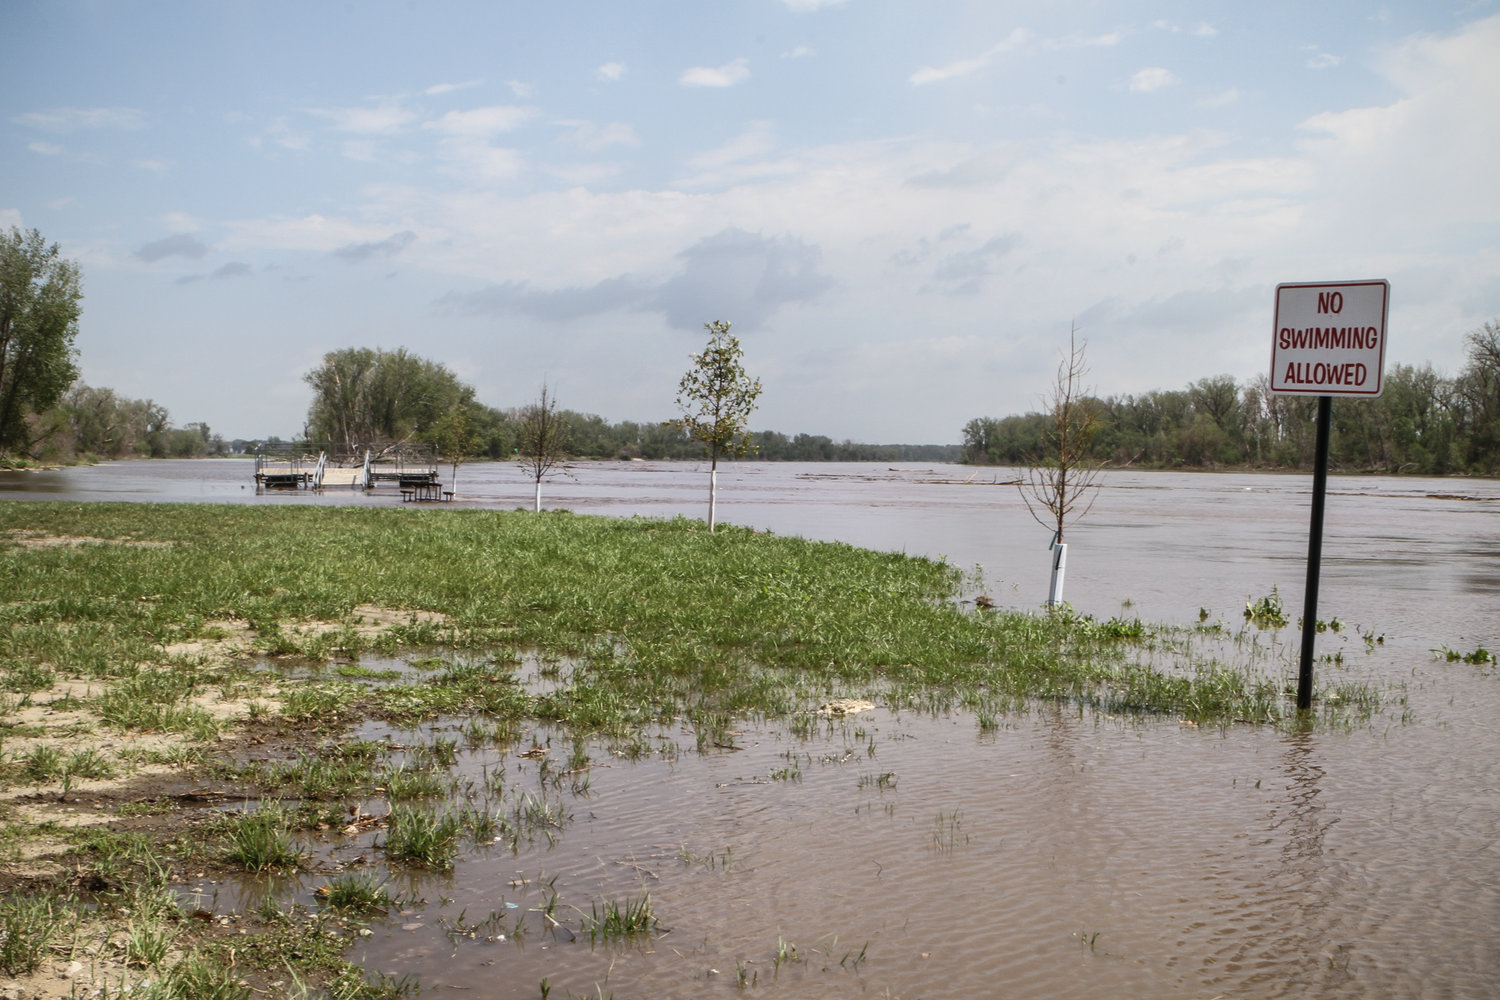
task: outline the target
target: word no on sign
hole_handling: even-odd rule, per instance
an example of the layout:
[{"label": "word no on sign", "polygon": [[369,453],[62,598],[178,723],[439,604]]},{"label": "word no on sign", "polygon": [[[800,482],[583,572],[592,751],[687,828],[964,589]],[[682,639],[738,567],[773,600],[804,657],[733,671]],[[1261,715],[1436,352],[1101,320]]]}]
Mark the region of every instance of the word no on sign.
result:
[{"label": "word no on sign", "polygon": [[1382,391],[1389,285],[1384,279],[1341,283],[1290,283],[1277,285],[1272,360],[1271,391],[1280,394],[1379,396]]}]

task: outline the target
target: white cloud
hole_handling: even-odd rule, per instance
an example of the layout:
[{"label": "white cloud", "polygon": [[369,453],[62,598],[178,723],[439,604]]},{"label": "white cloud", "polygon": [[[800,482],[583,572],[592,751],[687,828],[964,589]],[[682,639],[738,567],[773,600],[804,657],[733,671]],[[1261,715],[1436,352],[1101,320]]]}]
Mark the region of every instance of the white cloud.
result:
[{"label": "white cloud", "polygon": [[335,130],[368,135],[395,134],[418,117],[413,110],[394,103],[384,103],[369,107],[317,108],[306,109],[309,114],[329,122]]},{"label": "white cloud", "polygon": [[1193,34],[1200,37],[1215,37],[1218,33],[1216,28],[1206,22],[1201,22],[1192,29]]},{"label": "white cloud", "polygon": [[720,67],[693,67],[683,71],[678,81],[682,86],[720,88],[732,87],[749,79],[750,73],[747,59],[740,57]]},{"label": "white cloud", "polygon": [[347,159],[364,163],[373,163],[378,161],[378,146],[374,141],[367,139],[348,139],[340,145],[340,153]]},{"label": "white cloud", "polygon": [[595,72],[596,79],[606,82],[616,82],[623,78],[626,72],[625,64],[615,61],[600,65]]},{"label": "white cloud", "polygon": [[569,143],[590,152],[597,152],[616,145],[635,146],[639,144],[639,140],[633,128],[629,124],[615,122],[602,126],[589,122],[559,122],[570,130],[562,137]]},{"label": "white cloud", "polygon": [[1244,95],[1237,89],[1232,88],[1225,91],[1200,98],[1193,103],[1195,107],[1205,109],[1220,108],[1236,103]]},{"label": "white cloud", "polygon": [[27,149],[32,152],[43,155],[52,156],[60,155],[65,151],[63,146],[38,140],[33,140],[27,144]]},{"label": "white cloud", "polygon": [[1099,35],[1082,37],[1073,37],[1049,46],[1053,48],[1094,47],[1112,47],[1119,44],[1124,38],[1123,32],[1115,31]]},{"label": "white cloud", "polygon": [[774,148],[774,137],[771,123],[764,121],[755,121],[747,124],[743,131],[719,147],[693,156],[688,162],[696,169],[714,169],[751,158],[764,156]]},{"label": "white cloud", "polygon": [[511,181],[526,171],[527,162],[520,152],[513,148],[491,146],[486,143],[466,140],[445,141],[439,149],[439,158],[444,162],[446,171],[471,183],[489,183]]},{"label": "white cloud", "polygon": [[287,118],[278,116],[258,136],[252,136],[249,141],[252,148],[260,149],[267,143],[286,150],[301,151],[309,147],[310,141],[306,134],[293,128]]},{"label": "white cloud", "polygon": [[449,174],[461,177],[470,183],[489,183],[514,179],[526,169],[526,161],[516,149],[491,146],[489,140],[495,136],[515,130],[539,115],[538,109],[530,106],[497,105],[460,111],[450,111],[438,119],[424,122],[422,128],[441,135],[437,156]]},{"label": "white cloud", "polygon": [[912,85],[919,86],[969,75],[988,66],[995,57],[1020,48],[1028,43],[1033,36],[1026,28],[1015,28],[1007,37],[976,57],[961,59],[940,67],[924,67],[911,74],[908,79]]},{"label": "white cloud", "polygon": [[783,59],[796,59],[812,57],[816,55],[816,50],[809,46],[800,44],[780,54]]},{"label": "white cloud", "polygon": [[11,119],[19,124],[48,131],[63,132],[86,128],[109,128],[125,130],[136,130],[145,127],[145,118],[141,111],[131,108],[56,108],[45,111],[24,113]]},{"label": "white cloud", "polygon": [[472,87],[479,85],[482,81],[476,79],[457,83],[439,83],[428,87],[422,92],[428,96],[437,96]]},{"label": "white cloud", "polygon": [[1378,230],[1386,242],[1403,226],[1419,227],[1422,232],[1500,222],[1500,198],[1493,180],[1493,165],[1500,160],[1500,126],[1494,110],[1500,90],[1500,16],[1493,16],[1448,37],[1419,36],[1378,56],[1375,67],[1404,95],[1390,104],[1319,114],[1302,123],[1308,156],[1317,164],[1327,194],[1318,210],[1348,209],[1348,223],[1365,231]]},{"label": "white cloud", "polygon": [[157,173],[163,173],[170,169],[171,165],[168,161],[154,158],[145,158],[132,161],[132,165],[139,169]]},{"label": "white cloud", "polygon": [[377,242],[390,236],[389,228],[378,224],[357,223],[347,219],[329,218],[318,213],[294,218],[279,216],[228,223],[228,234],[219,244],[225,250],[265,250],[303,252],[331,252],[345,245],[367,242]]},{"label": "white cloud", "polygon": [[527,99],[534,95],[535,91],[535,87],[531,84],[527,82],[518,80],[511,80],[506,82],[513,95],[519,99]]},{"label": "white cloud", "polygon": [[806,167],[794,159],[771,157],[777,147],[772,123],[764,121],[752,121],[738,134],[719,146],[699,153],[689,158],[688,165],[695,172],[679,179],[677,183],[684,188],[725,187],[767,177],[789,176],[801,173]]},{"label": "white cloud", "polygon": [[1139,71],[1132,76],[1129,83],[1130,92],[1141,93],[1151,93],[1180,82],[1170,70],[1159,67],[1148,67]]},{"label": "white cloud", "polygon": [[571,164],[549,164],[542,168],[546,174],[574,187],[592,187],[609,181],[620,175],[621,169],[618,165],[607,163],[573,163]]},{"label": "white cloud", "polygon": [[1338,66],[1342,61],[1341,57],[1325,52],[1319,52],[1318,54],[1308,59],[1306,64],[1309,69],[1319,70],[1333,68]]},{"label": "white cloud", "polygon": [[986,67],[990,61],[988,54],[982,56],[958,60],[940,67],[925,67],[916,71],[908,78],[910,83],[918,86],[969,75]]},{"label": "white cloud", "polygon": [[497,105],[461,111],[450,111],[438,119],[425,122],[421,126],[454,137],[485,138],[513,130],[537,116],[539,110],[530,106]]}]

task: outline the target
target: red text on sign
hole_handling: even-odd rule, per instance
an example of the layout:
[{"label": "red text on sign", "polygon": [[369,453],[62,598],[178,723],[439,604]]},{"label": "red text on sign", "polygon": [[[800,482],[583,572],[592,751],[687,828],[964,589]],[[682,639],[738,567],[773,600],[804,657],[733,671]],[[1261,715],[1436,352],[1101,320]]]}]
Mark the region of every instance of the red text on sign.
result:
[{"label": "red text on sign", "polygon": [[1283,350],[1292,349],[1348,349],[1373,350],[1377,346],[1379,334],[1376,326],[1364,327],[1311,327],[1303,329],[1284,327],[1278,331],[1278,347]]},{"label": "red text on sign", "polygon": [[1282,384],[1295,385],[1336,385],[1355,386],[1364,385],[1368,377],[1367,365],[1356,363],[1336,364],[1291,362],[1287,366]]}]

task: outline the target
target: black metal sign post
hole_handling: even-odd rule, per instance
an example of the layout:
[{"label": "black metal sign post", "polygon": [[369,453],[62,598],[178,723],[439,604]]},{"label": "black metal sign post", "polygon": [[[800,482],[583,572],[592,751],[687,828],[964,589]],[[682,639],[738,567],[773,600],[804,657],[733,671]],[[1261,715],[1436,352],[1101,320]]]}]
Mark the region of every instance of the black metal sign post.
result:
[{"label": "black metal sign post", "polygon": [[1313,670],[1323,529],[1330,444],[1332,396],[1375,398],[1382,393],[1389,294],[1389,283],[1383,279],[1348,282],[1285,283],[1277,286],[1273,338],[1270,391],[1277,394],[1318,396],[1318,409],[1313,491],[1296,707],[1299,713],[1311,709]]},{"label": "black metal sign post", "polygon": [[1326,496],[1332,397],[1324,395],[1319,397],[1317,421],[1315,462],[1303,621],[1296,706],[1299,712],[1310,710],[1323,528]]}]

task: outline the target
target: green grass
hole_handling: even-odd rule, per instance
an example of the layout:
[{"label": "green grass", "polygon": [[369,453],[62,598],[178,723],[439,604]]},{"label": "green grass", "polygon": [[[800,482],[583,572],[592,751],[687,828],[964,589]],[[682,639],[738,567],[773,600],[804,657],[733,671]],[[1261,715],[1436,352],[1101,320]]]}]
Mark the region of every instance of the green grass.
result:
[{"label": "green grass", "polygon": [[463,827],[458,817],[452,813],[439,814],[433,811],[404,806],[395,806],[390,813],[384,847],[387,856],[392,862],[437,870],[447,870],[453,867]]},{"label": "green grass", "polygon": [[370,873],[352,873],[340,876],[330,881],[319,895],[323,902],[332,909],[343,911],[383,911],[389,908],[393,901],[382,880]]},{"label": "green grass", "polygon": [[[465,662],[440,661],[416,682],[370,688],[356,684],[297,684],[279,700],[284,718],[320,722],[356,709],[362,696],[390,719],[416,720],[463,712],[564,723],[579,733],[621,740],[682,714],[702,718],[785,717],[816,704],[828,688],[866,695],[893,693],[906,704],[1059,699],[1112,712],[1165,713],[1203,721],[1274,720],[1288,713],[1287,700],[1241,671],[1175,674],[1132,665],[1120,646],[1150,635],[1137,621],[966,612],[955,603],[962,574],[942,562],[750,532],[727,526],[710,536],[699,522],[563,517],[467,510],[28,503],[0,505],[0,529],[170,542],[170,546],[85,545],[8,551],[11,602],[0,608],[0,662],[10,659],[0,687],[32,689],[49,669],[118,679],[126,688],[101,699],[110,721],[122,727],[207,732],[184,699],[203,681],[188,663],[161,669],[158,642],[214,632],[210,620],[241,620],[279,652],[357,652],[350,647],[434,644],[489,653]],[[516,650],[571,664],[562,688],[532,697],[513,678]],[[445,615],[445,621],[407,620],[361,639],[352,627],[362,605]],[[321,640],[293,638],[296,626],[315,618],[346,627]],[[1272,593],[1251,617],[1268,620],[1279,602]]]},{"label": "green grass", "polygon": [[608,900],[591,904],[591,913],[583,915],[583,927],[591,940],[600,941],[622,940],[651,933],[660,924],[654,913],[649,892],[622,903],[616,900]]},{"label": "green grass", "polygon": [[234,970],[204,956],[190,955],[177,964],[162,978],[134,988],[129,995],[137,1000],[249,1000],[254,994],[250,987],[242,981]]},{"label": "green grass", "polygon": [[238,813],[223,820],[223,834],[226,844],[223,854],[225,862],[256,872],[295,869],[301,863],[302,853],[294,846],[289,835],[290,817],[286,810],[278,804],[267,803],[250,812]]},{"label": "green grass", "polygon": [[40,967],[54,939],[64,936],[67,923],[71,922],[70,910],[50,896],[18,895],[11,898],[0,899],[0,970],[11,976],[33,973]]}]

